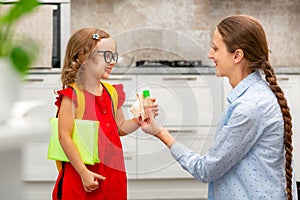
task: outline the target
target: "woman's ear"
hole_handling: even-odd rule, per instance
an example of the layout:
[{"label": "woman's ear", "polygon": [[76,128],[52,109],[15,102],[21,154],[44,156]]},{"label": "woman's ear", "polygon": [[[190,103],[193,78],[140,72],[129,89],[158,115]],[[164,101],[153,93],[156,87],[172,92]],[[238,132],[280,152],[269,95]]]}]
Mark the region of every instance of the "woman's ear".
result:
[{"label": "woman's ear", "polygon": [[243,50],[239,49],[237,49],[234,53],[234,63],[238,63],[242,61],[244,57],[244,53]]}]

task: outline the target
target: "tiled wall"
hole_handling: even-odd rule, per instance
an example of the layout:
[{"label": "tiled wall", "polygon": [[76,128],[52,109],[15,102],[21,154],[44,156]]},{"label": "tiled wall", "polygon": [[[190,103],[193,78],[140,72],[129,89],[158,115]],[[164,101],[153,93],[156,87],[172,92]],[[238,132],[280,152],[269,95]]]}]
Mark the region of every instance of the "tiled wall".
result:
[{"label": "tiled wall", "polygon": [[300,0],[184,0],[109,0],[71,0],[71,32],[83,27],[97,27],[108,31],[118,41],[118,51],[123,55],[127,54],[133,56],[138,60],[143,59],[149,59],[153,60],[160,59],[172,60],[177,59],[198,60],[202,60],[204,65],[212,65],[212,62],[206,57],[210,47],[210,36],[216,25],[223,17],[234,14],[248,14],[253,16],[260,20],[265,29],[271,52],[270,57],[272,66],[288,66],[295,67],[300,66]]}]

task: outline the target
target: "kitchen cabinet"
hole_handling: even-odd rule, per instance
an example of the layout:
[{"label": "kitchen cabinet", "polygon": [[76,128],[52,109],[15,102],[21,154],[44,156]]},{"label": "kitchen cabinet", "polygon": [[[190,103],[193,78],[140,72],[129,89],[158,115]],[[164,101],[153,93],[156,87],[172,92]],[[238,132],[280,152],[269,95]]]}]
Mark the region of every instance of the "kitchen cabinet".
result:
[{"label": "kitchen cabinet", "polygon": [[41,75],[37,74],[29,74],[24,81],[19,94],[18,101],[25,101],[26,103],[25,107],[28,107],[28,112],[24,111],[26,114],[25,118],[30,118],[32,117],[44,119],[48,119],[51,117],[55,116],[56,112],[56,107],[54,104],[56,93],[55,95],[55,90],[56,90],[61,88],[60,79],[60,74],[45,74]]},{"label": "kitchen cabinet", "polygon": [[221,79],[217,78],[213,75],[163,75],[159,76],[153,75],[137,75],[137,89],[140,93],[144,88],[149,88],[152,96],[157,98],[157,102],[160,106],[160,115],[157,121],[166,126],[207,126],[216,125],[223,108],[222,103],[222,84]]},{"label": "kitchen cabinet", "polygon": [[[201,154],[205,153],[209,146],[215,131],[217,120],[223,109],[222,101],[223,97],[222,86],[222,80],[212,75],[171,75],[119,74],[111,75],[108,82],[115,84],[123,83],[126,96],[126,100],[123,106],[124,115],[127,119],[133,116],[130,112],[129,109],[136,100],[136,93],[141,93],[143,89],[150,89],[151,96],[157,98],[160,114],[157,118],[159,122],[169,129],[171,133],[176,139],[197,152]],[[123,147],[126,169],[128,177],[129,199],[158,199],[159,196],[166,196],[171,199],[188,197],[195,198],[205,198],[207,193],[207,184],[197,182],[173,159],[167,147],[156,138],[145,134],[140,130],[127,136],[121,137]],[[57,176],[57,171],[54,161],[47,160],[48,139],[37,142],[29,142],[24,145],[23,152],[23,180],[25,184],[26,191],[25,195],[29,199],[41,199],[42,196],[49,196],[53,187],[54,182]],[[56,93],[53,91],[60,88],[60,74],[32,74],[28,76],[26,81],[22,88],[19,99],[23,101],[31,101],[37,103],[35,107],[33,106],[26,114],[26,119],[33,121],[37,119],[46,121],[51,117],[55,116],[56,110],[54,104]],[[161,190],[162,185],[157,182],[165,181],[166,185],[164,190]],[[37,187],[40,187],[39,194],[33,189]],[[183,184],[189,187],[178,190]],[[42,131],[49,132],[49,127],[47,127]],[[166,190],[169,190],[168,194],[164,194]]]},{"label": "kitchen cabinet", "polygon": [[[138,179],[161,179],[184,178],[192,178],[192,176],[179,165],[175,159],[171,156],[170,151],[163,143],[156,138],[145,134],[141,131],[138,131],[138,152],[137,156],[138,166],[138,170],[137,175]],[[213,136],[215,132],[215,127],[168,127],[167,128],[177,141],[185,145],[196,152],[203,155],[208,149],[212,140]]]},{"label": "kitchen cabinet", "polygon": [[[129,110],[136,99],[136,93],[141,93],[143,89],[149,89],[152,97],[157,98],[160,114],[156,119],[164,125],[177,140],[202,155],[209,147],[215,132],[218,120],[224,110],[227,94],[231,89],[226,79],[218,78],[211,74],[199,75],[192,75],[164,74],[160,75],[142,74],[113,74],[108,82],[115,84],[122,83],[126,94],[126,100],[123,106],[123,110],[126,118],[133,117]],[[177,163],[172,157],[167,147],[155,137],[144,134],[140,129],[134,133],[121,138],[123,145],[125,163],[128,176],[128,199],[153,199],[166,198],[171,199],[206,198],[207,192],[207,184],[198,182]],[[23,146],[22,155],[23,180],[25,193],[25,199],[44,199],[50,196],[57,173],[55,163],[47,158],[48,139],[29,141]],[[23,117],[32,124],[42,121],[46,121],[56,113],[55,100],[55,89],[60,89],[60,74],[30,74],[21,89],[19,100],[27,102],[24,107],[28,107],[28,112],[25,108],[22,112],[26,113]],[[300,145],[299,131],[299,106],[297,102],[297,96],[300,90],[300,75],[290,75],[280,74],[277,81],[285,92],[293,118],[295,172],[299,171],[300,167],[297,153]],[[40,132],[49,133],[49,127],[45,126]],[[298,182],[300,175],[296,173]]]},{"label": "kitchen cabinet", "polygon": [[296,177],[297,182],[300,182],[300,134],[299,136],[300,130],[300,106],[299,102],[300,94],[300,75],[288,75],[283,74],[277,76],[278,83],[284,92],[286,98],[288,102],[288,106],[290,107],[290,110],[292,117],[293,128],[292,126],[293,133],[293,146],[294,170]]},{"label": "kitchen cabinet", "polygon": [[[221,116],[223,106],[222,93],[222,80],[219,79],[212,75],[163,75],[159,76],[151,75],[137,75],[137,90],[140,94],[146,88],[150,90],[151,96],[155,97],[159,106],[159,115],[157,119],[163,126],[167,128],[177,141],[182,143],[200,154],[204,154],[208,148],[215,132],[215,128],[217,124],[217,117]],[[168,148],[160,141],[156,138],[148,135],[139,130],[137,140],[137,162],[137,176],[139,179],[150,178],[189,178],[193,177],[189,173],[182,169],[180,165],[173,159]]]},{"label": "kitchen cabinet", "polygon": [[[54,117],[56,114],[56,107],[54,104],[56,95],[54,91],[60,88],[60,76],[57,74],[50,74],[44,75],[32,74],[27,76],[22,87],[20,91],[19,98],[20,103],[22,103],[23,107],[22,113],[19,114],[30,124],[42,123],[46,125],[43,130],[39,130],[45,135],[50,134],[50,129],[47,122],[50,117]],[[46,137],[42,140],[38,141],[28,142],[23,145],[23,149],[22,153],[24,158],[23,161],[23,181],[35,181],[52,180],[56,178],[57,174],[56,166],[54,161],[47,160],[48,141],[48,137]]]},{"label": "kitchen cabinet", "polygon": [[17,119],[21,118],[33,131],[38,132],[44,137],[32,139],[28,139],[22,146],[21,156],[22,164],[22,179],[23,199],[50,199],[53,186],[54,186],[54,182],[58,174],[56,167],[55,162],[47,159],[48,142],[50,134],[50,128],[48,122],[49,118],[55,116],[56,112],[56,107],[54,104],[56,93],[55,95],[55,90],[61,88],[60,79],[60,74],[28,74],[20,90],[18,98],[18,108],[14,114]]}]

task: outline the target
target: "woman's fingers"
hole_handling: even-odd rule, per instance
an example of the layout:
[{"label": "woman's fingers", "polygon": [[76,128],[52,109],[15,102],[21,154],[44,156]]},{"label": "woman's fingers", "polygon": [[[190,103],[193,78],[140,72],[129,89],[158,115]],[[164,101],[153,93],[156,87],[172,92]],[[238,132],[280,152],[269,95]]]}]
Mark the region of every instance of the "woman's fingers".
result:
[{"label": "woman's fingers", "polygon": [[159,114],[158,110],[159,112],[158,104],[154,104],[150,107],[152,108],[152,112],[154,116],[155,117],[159,115]]}]

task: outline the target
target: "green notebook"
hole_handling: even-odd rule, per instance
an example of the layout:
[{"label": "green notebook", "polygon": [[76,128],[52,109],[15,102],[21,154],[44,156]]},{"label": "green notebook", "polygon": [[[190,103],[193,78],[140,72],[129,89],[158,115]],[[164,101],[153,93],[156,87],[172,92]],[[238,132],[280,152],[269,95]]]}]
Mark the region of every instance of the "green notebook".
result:
[{"label": "green notebook", "polygon": [[[84,163],[87,164],[93,165],[100,162],[98,155],[98,135],[99,121],[84,120],[76,119],[74,121],[74,129],[73,133],[72,138],[82,158]],[[69,161],[62,148],[59,141],[58,134],[58,118],[50,118],[50,122],[51,134],[48,149],[48,159],[53,160],[64,161],[69,162]]]}]

